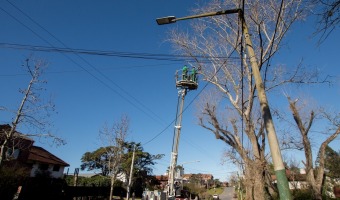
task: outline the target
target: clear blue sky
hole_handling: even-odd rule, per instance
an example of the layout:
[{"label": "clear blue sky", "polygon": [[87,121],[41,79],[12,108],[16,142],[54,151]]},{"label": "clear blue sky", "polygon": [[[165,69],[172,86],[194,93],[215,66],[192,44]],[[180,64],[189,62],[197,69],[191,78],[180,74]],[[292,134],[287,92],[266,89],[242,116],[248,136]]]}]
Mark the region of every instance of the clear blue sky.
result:
[{"label": "clear blue sky", "polygon": [[[154,174],[164,174],[169,164],[173,135],[173,121],[176,113],[177,95],[173,73],[187,63],[176,61],[151,59],[121,58],[120,57],[50,52],[34,52],[27,50],[9,49],[0,47],[0,84],[2,95],[0,106],[16,109],[21,99],[18,89],[27,87],[29,79],[20,66],[23,60],[32,53],[36,57],[43,58],[49,62],[49,67],[43,78],[48,79],[47,94],[52,94],[58,113],[51,119],[55,127],[53,131],[67,141],[67,145],[58,147],[36,141],[36,145],[44,147],[70,164],[70,173],[80,165],[80,159],[83,153],[99,148],[98,131],[104,124],[119,120],[121,114],[127,114],[132,122],[128,141],[142,142],[145,150],[153,154],[166,154],[154,167]],[[15,7],[6,1],[0,2],[0,43],[9,43],[29,45],[107,51],[135,53],[171,54],[172,50],[169,44],[164,42],[168,29],[177,26],[188,28],[179,24],[158,27],[155,18],[172,15],[180,17],[190,15],[190,8],[194,8],[197,1],[92,1],[88,0],[66,1],[67,0],[55,1],[33,0],[35,1],[10,1]],[[336,48],[340,40],[335,37],[340,31],[333,33],[321,47],[316,47],[316,40],[311,37],[315,25],[311,22],[294,26],[286,41],[287,47],[273,60],[273,64],[282,63],[289,65],[297,65],[301,58],[311,67],[318,66],[325,74],[330,73],[336,81],[332,87],[319,86],[303,92],[314,97],[318,101],[338,109],[339,95],[339,53]],[[237,170],[231,163],[221,166],[221,157],[226,146],[220,141],[216,140],[212,134],[204,130],[197,125],[194,102],[186,111],[183,118],[178,164],[199,160],[200,162],[184,164],[187,173],[210,173],[224,182],[231,172]],[[11,119],[7,113],[0,112],[0,123],[10,123]],[[200,90],[187,93],[186,106],[193,100]],[[156,135],[160,135],[150,142]]]}]

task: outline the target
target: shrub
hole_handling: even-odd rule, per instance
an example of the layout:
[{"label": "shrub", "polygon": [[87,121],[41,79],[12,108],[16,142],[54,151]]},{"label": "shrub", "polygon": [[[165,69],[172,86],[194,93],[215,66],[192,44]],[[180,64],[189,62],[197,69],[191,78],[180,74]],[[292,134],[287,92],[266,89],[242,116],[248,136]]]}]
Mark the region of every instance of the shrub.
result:
[{"label": "shrub", "polygon": [[309,189],[297,189],[292,191],[292,195],[294,200],[312,200],[314,199],[313,194],[313,192]]},{"label": "shrub", "polygon": [[10,167],[2,166],[0,169],[0,195],[1,199],[12,199],[18,188],[18,186],[22,185],[24,181],[27,176],[27,172],[25,168],[21,167]]}]

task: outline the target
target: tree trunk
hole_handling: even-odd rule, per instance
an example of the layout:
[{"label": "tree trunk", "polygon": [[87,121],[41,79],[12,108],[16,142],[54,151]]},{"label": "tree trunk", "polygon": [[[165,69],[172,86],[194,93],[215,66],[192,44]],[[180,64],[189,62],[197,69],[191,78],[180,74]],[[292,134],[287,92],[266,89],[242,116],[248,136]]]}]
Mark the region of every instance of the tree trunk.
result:
[{"label": "tree trunk", "polygon": [[115,175],[112,175],[111,178],[110,193],[110,195],[109,200],[112,200],[113,194],[113,188],[115,180]]},{"label": "tree trunk", "polygon": [[15,132],[20,119],[22,116],[22,112],[25,104],[30,94],[32,86],[37,77],[33,76],[32,79],[31,79],[27,89],[25,92],[24,96],[18,109],[17,112],[15,119],[12,123],[12,124],[11,128],[9,132],[4,131],[5,139],[2,145],[1,144],[0,159],[0,167],[3,163],[3,161],[5,154],[4,150],[6,145],[8,142],[8,141],[12,139]]},{"label": "tree trunk", "polygon": [[8,141],[7,136],[4,137],[6,138],[1,146],[0,151],[0,168],[1,168],[4,156],[5,156],[5,151],[4,153],[5,147]]},{"label": "tree trunk", "polygon": [[312,187],[314,194],[314,199],[317,200],[322,200],[322,185],[318,184],[315,184],[313,188]]},{"label": "tree trunk", "polygon": [[246,178],[244,182],[246,192],[245,199],[248,200],[265,200],[267,195],[266,196],[264,170],[261,166],[260,161],[249,161],[249,163],[245,166],[246,172],[245,176]]},{"label": "tree trunk", "polygon": [[315,177],[313,169],[310,169],[307,173],[306,177],[307,181],[309,184],[313,192],[314,198],[316,200],[322,200],[322,182],[320,183],[314,179],[316,178]]}]

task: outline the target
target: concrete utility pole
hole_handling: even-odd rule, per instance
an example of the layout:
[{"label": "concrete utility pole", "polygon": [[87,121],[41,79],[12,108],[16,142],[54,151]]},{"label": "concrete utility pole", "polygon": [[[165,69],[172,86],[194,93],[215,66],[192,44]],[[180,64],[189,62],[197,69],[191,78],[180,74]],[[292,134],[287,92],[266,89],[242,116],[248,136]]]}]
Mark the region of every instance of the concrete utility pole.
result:
[{"label": "concrete utility pole", "polygon": [[213,12],[179,18],[172,16],[161,18],[155,19],[159,25],[174,23],[177,21],[190,19],[197,18],[238,13],[239,18],[242,22],[242,28],[244,35],[247,50],[250,57],[250,61],[257,91],[261,109],[262,115],[264,122],[266,131],[268,136],[268,140],[273,161],[275,173],[277,178],[280,199],[288,200],[292,200],[291,194],[289,188],[288,181],[286,176],[281,153],[279,146],[273,121],[265,91],[257,60],[256,58],[246,22],[244,18],[243,11],[240,9],[231,9],[233,10],[228,10]]},{"label": "concrete utility pole", "polygon": [[277,178],[279,194],[281,199],[289,200],[292,199],[288,183],[288,178],[287,180],[286,171],[283,162],[281,152],[278,141],[273,121],[265,91],[264,85],[262,79],[259,69],[258,63],[255,55],[251,39],[248,30],[248,28],[245,22],[242,11],[239,11],[240,18],[243,22],[243,29],[246,46],[248,53],[250,57],[250,61],[257,91],[261,109],[262,115],[264,122],[269,144],[274,166],[275,173]]},{"label": "concrete utility pole", "polygon": [[134,148],[132,158],[130,172],[129,180],[127,188],[127,195],[126,200],[129,200],[130,196],[130,191],[132,179],[133,170],[134,166],[135,152],[136,146],[134,146]]}]

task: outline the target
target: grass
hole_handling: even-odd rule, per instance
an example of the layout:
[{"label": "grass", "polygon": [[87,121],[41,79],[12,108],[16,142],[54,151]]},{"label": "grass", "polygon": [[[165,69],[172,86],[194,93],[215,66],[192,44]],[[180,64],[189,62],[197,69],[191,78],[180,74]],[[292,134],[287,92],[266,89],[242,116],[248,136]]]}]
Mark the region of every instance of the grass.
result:
[{"label": "grass", "polygon": [[224,190],[224,188],[222,187],[218,187],[220,188],[214,188],[216,189],[213,188],[208,190],[207,193],[211,195],[215,194],[219,194],[218,195],[222,193]]}]

